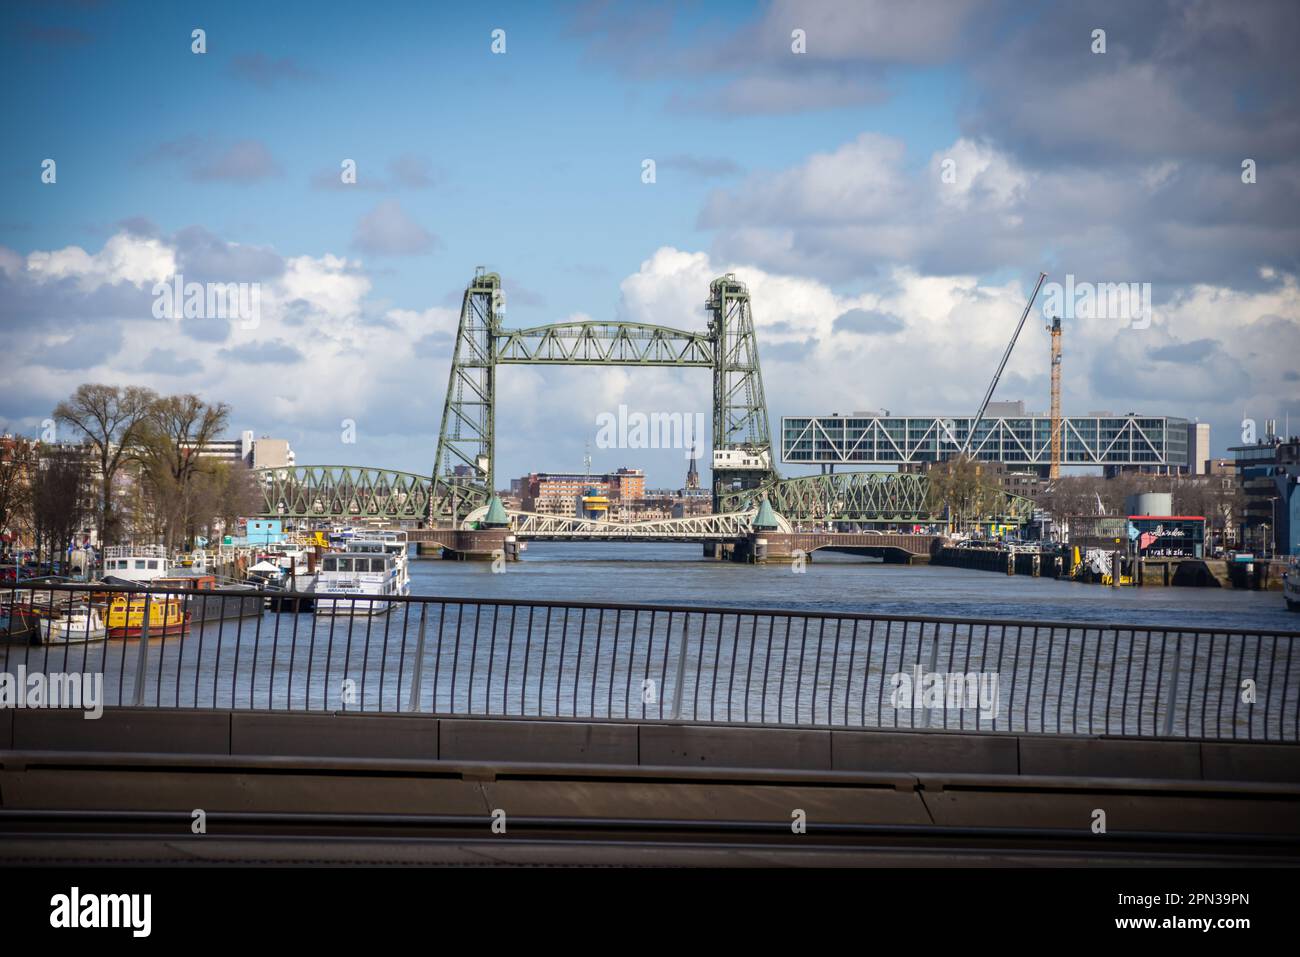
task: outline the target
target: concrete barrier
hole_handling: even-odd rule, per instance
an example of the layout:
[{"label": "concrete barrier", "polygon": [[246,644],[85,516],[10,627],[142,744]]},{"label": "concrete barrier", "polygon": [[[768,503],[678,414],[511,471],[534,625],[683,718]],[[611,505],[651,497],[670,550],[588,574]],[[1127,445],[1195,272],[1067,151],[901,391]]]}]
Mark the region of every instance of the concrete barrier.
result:
[{"label": "concrete barrier", "polygon": [[1017,739],[1013,736],[987,735],[961,735],[936,732],[877,732],[833,731],[831,744],[833,769],[840,771],[895,771],[905,768],[912,772],[956,772],[1014,774],[1020,772]]},{"label": "concrete barrier", "polygon": [[439,723],[437,719],[389,715],[333,714],[236,713],[232,714],[229,754],[257,755],[400,758],[435,759],[439,757]]},{"label": "concrete barrier", "polygon": [[1199,743],[1194,741],[1144,740],[1093,738],[1076,738],[1052,736],[1041,738],[1026,735],[1019,737],[1020,773],[1026,775],[1068,775],[1072,776],[1201,779],[1201,756]]},{"label": "concrete barrier", "polygon": [[626,764],[638,764],[638,727],[632,724],[605,724],[582,722],[542,722],[526,720],[440,719],[440,757],[450,760]]},{"label": "concrete barrier", "polygon": [[124,709],[108,708],[99,719],[87,719],[81,710],[46,709],[13,711],[12,750],[125,751],[197,754],[230,754],[231,713],[158,709]]},{"label": "concrete barrier", "polygon": [[644,724],[640,728],[640,763],[646,765],[702,767],[779,768],[810,770],[831,770],[831,731]]}]

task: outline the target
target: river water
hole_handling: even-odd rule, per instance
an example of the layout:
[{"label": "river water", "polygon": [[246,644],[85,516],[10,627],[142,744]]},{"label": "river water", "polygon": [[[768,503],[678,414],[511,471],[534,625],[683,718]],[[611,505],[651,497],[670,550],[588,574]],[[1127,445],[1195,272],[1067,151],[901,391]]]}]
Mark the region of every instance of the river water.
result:
[{"label": "river water", "polygon": [[[494,572],[490,563],[413,559],[412,594],[434,600],[402,602],[386,614],[356,617],[277,613],[195,625],[186,636],[37,647],[10,642],[0,652],[4,670],[103,674],[107,702],[177,707],[368,711],[722,721],[858,727],[933,727],[1003,731],[1156,734],[1296,740],[1300,735],[1300,643],[1278,632],[1299,630],[1300,616],[1287,612],[1281,593],[1214,589],[1108,587],[942,567],[887,565],[850,556],[819,554],[798,573],[787,564],[753,565],[703,560],[698,545],[532,542],[521,561]],[[943,708],[895,697],[899,675],[966,675],[970,695]],[[701,611],[604,610],[573,607],[575,601],[686,607]],[[900,621],[897,616],[960,618],[960,623]],[[994,695],[988,708],[977,699],[987,689]],[[879,617],[839,618],[845,612]]]},{"label": "river water", "polygon": [[755,565],[701,560],[701,546],[660,543],[530,543],[521,562],[505,564],[503,572],[493,574],[490,565],[428,559],[412,561],[413,594],[521,600],[632,602],[995,619],[1071,621],[1165,627],[1300,630],[1300,614],[1288,612],[1281,593],[1212,588],[1120,588],[945,567],[887,565],[847,555],[818,552],[800,574],[783,564]]}]

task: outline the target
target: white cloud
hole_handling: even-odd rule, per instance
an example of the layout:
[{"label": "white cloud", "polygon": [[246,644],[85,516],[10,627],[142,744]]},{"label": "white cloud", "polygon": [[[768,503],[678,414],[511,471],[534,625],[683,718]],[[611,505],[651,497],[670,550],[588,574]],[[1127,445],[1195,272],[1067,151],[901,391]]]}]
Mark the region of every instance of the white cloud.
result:
[{"label": "white cloud", "polygon": [[169,277],[175,272],[175,251],[158,240],[140,237],[121,231],[109,239],[98,253],[90,254],[79,246],[69,246],[60,250],[32,252],[27,258],[26,267],[28,275],[38,282],[44,282],[72,278],[83,292],[91,292],[101,286],[127,282],[141,288]]}]

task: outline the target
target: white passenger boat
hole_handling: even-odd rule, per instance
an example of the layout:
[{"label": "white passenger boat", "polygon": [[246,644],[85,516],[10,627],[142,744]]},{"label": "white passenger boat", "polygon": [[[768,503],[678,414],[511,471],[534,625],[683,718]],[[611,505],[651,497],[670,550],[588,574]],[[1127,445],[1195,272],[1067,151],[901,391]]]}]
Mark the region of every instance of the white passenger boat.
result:
[{"label": "white passenger boat", "polygon": [[80,643],[105,640],[107,633],[107,628],[98,609],[92,605],[72,606],[58,617],[40,619],[40,627],[42,640],[47,643]]},{"label": "white passenger boat", "polygon": [[355,552],[361,551],[373,553],[378,550],[393,557],[397,574],[397,585],[395,594],[406,595],[410,593],[409,554],[409,544],[405,532],[389,531],[368,533],[353,539],[348,546],[348,551]]},{"label": "white passenger boat", "polygon": [[397,558],[379,543],[363,543],[351,545],[348,551],[326,555],[322,561],[315,589],[315,613],[319,615],[371,615],[387,613],[392,605],[387,596],[402,594]]}]

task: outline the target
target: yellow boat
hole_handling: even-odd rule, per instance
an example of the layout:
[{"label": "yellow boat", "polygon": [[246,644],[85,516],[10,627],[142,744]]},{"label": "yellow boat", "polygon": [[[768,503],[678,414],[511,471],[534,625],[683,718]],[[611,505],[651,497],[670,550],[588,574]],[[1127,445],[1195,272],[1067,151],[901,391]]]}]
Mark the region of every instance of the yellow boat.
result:
[{"label": "yellow boat", "polygon": [[[189,614],[185,609],[185,603],[180,596],[157,595],[149,597],[149,636],[183,635],[189,631]],[[139,637],[144,619],[145,596],[117,594],[110,601],[107,617],[107,633],[109,638]]]}]

